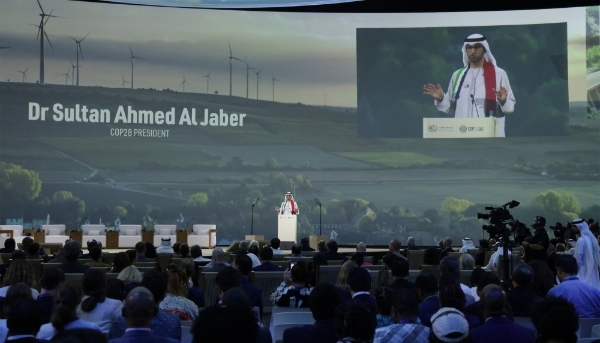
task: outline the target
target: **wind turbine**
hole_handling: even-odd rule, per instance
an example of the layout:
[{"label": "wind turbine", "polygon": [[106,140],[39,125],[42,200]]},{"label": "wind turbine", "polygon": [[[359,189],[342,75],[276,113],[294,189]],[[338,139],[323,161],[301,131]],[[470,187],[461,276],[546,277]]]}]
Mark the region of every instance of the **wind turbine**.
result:
[{"label": "wind turbine", "polygon": [[259,76],[261,72],[264,67],[261,67],[259,71],[258,72],[254,70],[252,71],[256,74],[257,80],[257,101],[259,98],[259,82],[260,76]]},{"label": "wind turbine", "polygon": [[139,59],[144,59],[144,58],[137,56],[134,55],[132,49],[130,45],[129,44],[131,55],[131,89],[135,88],[134,87],[133,73],[134,67],[134,61],[136,58]]},{"label": "wind turbine", "polygon": [[[41,18],[40,23],[38,27],[39,28],[38,33],[38,40],[41,35],[40,44],[40,75],[39,82],[41,86],[45,84],[44,75],[45,67],[44,69],[45,49],[44,38],[45,36],[49,43],[53,50],[54,50],[52,45],[45,31],[44,27],[47,23],[50,17],[58,17],[52,15],[52,10],[49,15],[45,13],[39,1],[40,0],[36,0],[42,12],[43,13],[39,14]],[[48,19],[44,20],[46,16]]]},{"label": "wind turbine", "polygon": [[129,82],[125,80],[123,74],[122,76],[122,80],[123,80],[122,84],[122,88],[124,88],[125,84],[129,83]]},{"label": "wind turbine", "polygon": [[[72,68],[72,75],[75,75],[75,69],[76,67],[71,60],[70,61]],[[71,78],[72,81],[72,85],[74,85],[74,78]],[[79,69],[78,65],[77,68],[78,69]]]},{"label": "wind turbine", "polygon": [[70,68],[69,68],[66,73],[62,74],[59,75],[65,75],[65,85],[68,85],[69,72]]},{"label": "wind turbine", "polygon": [[275,92],[274,93],[275,88],[274,87],[275,81],[281,81],[279,80],[274,78],[274,74],[272,77],[273,96],[273,102],[274,100],[274,94]]},{"label": "wind turbine", "polygon": [[248,65],[246,57],[244,57],[244,60],[246,64],[247,78],[247,91],[246,98],[248,98],[249,84],[249,70],[255,70],[255,68],[252,68]]},{"label": "wind turbine", "polygon": [[82,51],[80,42],[81,43],[91,32],[90,32],[80,40],[78,40],[71,36],[68,37],[72,38],[76,43],[77,49],[76,53],[77,57],[77,72],[76,85],[79,86],[79,56],[81,55],[83,61],[84,59]]},{"label": "wind turbine", "polygon": [[24,83],[26,79],[26,72],[28,71],[29,67],[24,71],[17,71],[23,75],[23,80],[22,82]]},{"label": "wind turbine", "polygon": [[231,49],[230,42],[228,41],[230,53],[229,57],[230,63],[230,94],[228,95],[232,96],[232,60],[236,59],[234,60],[242,61],[242,60],[232,55],[232,51]]},{"label": "wind turbine", "polygon": [[188,85],[190,84],[185,80],[185,76],[183,76],[183,80],[181,84],[179,84],[183,86],[183,91],[185,94],[185,84],[189,84]]},{"label": "wind turbine", "polygon": [[210,75],[211,71],[209,69],[209,73],[206,75],[202,77],[208,78],[207,79],[207,89],[206,94],[209,94],[209,81],[212,81],[212,78],[211,80]]}]

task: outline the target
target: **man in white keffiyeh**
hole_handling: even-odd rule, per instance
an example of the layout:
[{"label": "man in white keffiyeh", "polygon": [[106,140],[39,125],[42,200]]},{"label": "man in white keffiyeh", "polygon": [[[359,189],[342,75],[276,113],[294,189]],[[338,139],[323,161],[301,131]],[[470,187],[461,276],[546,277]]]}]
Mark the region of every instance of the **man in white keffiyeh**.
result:
[{"label": "man in white keffiyeh", "polygon": [[282,203],[280,207],[276,207],[275,210],[281,214],[299,214],[299,210],[298,206],[293,197],[293,195],[290,191],[285,194],[285,199]]},{"label": "man in white keffiyeh", "polygon": [[579,267],[578,278],[582,281],[587,283],[597,289],[600,289],[600,249],[597,240],[591,232],[585,220],[581,219],[576,219],[572,222],[575,233],[579,233],[580,237],[577,241],[574,256],[576,259]]}]

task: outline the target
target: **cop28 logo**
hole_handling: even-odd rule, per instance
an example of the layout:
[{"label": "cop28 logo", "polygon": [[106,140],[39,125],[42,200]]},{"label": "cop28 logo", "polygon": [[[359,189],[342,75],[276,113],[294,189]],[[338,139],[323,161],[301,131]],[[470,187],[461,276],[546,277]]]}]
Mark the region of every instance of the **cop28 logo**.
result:
[{"label": "cop28 logo", "polygon": [[437,130],[437,126],[435,125],[430,125],[428,128],[429,132],[436,132]]},{"label": "cop28 logo", "polygon": [[465,125],[461,125],[459,128],[459,130],[461,133],[465,133],[467,131],[467,127]]}]

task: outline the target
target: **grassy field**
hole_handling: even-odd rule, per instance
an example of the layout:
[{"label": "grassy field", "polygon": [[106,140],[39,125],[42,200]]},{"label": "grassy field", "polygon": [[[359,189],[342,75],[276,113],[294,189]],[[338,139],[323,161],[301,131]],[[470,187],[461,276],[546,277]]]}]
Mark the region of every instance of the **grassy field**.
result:
[{"label": "grassy field", "polygon": [[398,167],[406,167],[414,165],[422,165],[437,164],[445,160],[442,159],[412,152],[340,152],[339,155],[361,161],[375,164],[383,166]]}]

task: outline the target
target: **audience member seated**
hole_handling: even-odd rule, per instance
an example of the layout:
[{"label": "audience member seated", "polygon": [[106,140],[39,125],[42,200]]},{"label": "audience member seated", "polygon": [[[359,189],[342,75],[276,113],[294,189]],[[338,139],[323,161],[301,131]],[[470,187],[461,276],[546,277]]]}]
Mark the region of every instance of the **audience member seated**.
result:
[{"label": "audience member seated", "polygon": [[180,258],[181,257],[180,253],[180,249],[181,243],[177,242],[173,244],[172,247],[174,254],[173,258],[174,257]]},{"label": "audience member seated", "polygon": [[470,278],[470,284],[472,287],[470,288],[471,294],[476,302],[479,301],[479,297],[477,293],[477,288],[481,275],[486,272],[485,270],[478,266],[472,271]]},{"label": "audience member seated", "polygon": [[302,252],[300,245],[296,244],[294,244],[291,249],[291,252],[290,257],[302,257],[301,250]]},{"label": "audience member seated", "polygon": [[319,253],[326,253],[327,251],[327,247],[326,243],[322,240],[318,242],[317,247],[319,249],[317,249]]},{"label": "audience member seated", "polygon": [[223,298],[223,295],[229,290],[233,288],[241,288],[241,275],[239,271],[233,267],[229,266],[226,266],[218,272],[215,281],[217,292],[217,296],[218,304],[220,304]]},{"label": "audience member seated", "polygon": [[347,281],[350,271],[354,269],[354,268],[358,268],[357,264],[353,261],[346,261],[342,266],[338,274],[337,279],[335,286],[337,289],[342,302],[348,300],[352,299],[348,285],[348,281]]},{"label": "audience member seated", "polygon": [[180,257],[183,258],[187,258],[191,257],[190,254],[190,249],[189,245],[184,243],[185,244],[181,244],[179,251],[180,251]]},{"label": "audience member seated", "polygon": [[400,251],[401,247],[401,243],[398,239],[394,239],[390,241],[388,248],[389,248],[389,252],[382,258],[383,262],[391,269],[392,268],[392,264],[394,260],[393,256],[395,255],[397,257],[405,258],[401,253]]},{"label": "audience member seated", "polygon": [[470,249],[474,249],[477,247],[475,247],[473,242],[470,238],[466,237],[462,240],[463,245],[459,251],[459,252],[464,253],[468,253],[466,252]]},{"label": "audience member seated", "polygon": [[286,329],[283,335],[283,343],[303,343],[308,342],[331,343],[337,342],[335,317],[336,319],[336,308],[342,303],[335,287],[328,283],[322,283],[315,287],[310,294],[310,309],[315,320],[315,324],[302,326]]},{"label": "audience member seated", "polygon": [[[7,314],[8,318],[6,322],[6,326],[8,330],[8,335],[6,338],[6,342],[17,343],[41,343],[46,341],[37,340],[36,337],[43,323],[41,317],[42,309],[39,303],[30,298],[26,299],[21,299],[12,304]],[[4,334],[2,339],[5,339]]]},{"label": "audience member seated", "polygon": [[555,278],[555,274],[548,268],[547,264],[542,261],[538,260],[533,260],[528,263],[535,273],[533,279],[529,285],[527,289],[544,298],[545,298],[550,290],[554,287]]},{"label": "audience member seated", "polygon": [[247,256],[251,259],[252,263],[252,267],[256,267],[260,265],[261,264],[257,254],[252,253],[249,251],[250,247],[249,242],[245,241],[241,241],[239,245],[239,250],[238,254],[242,254]]},{"label": "audience member seated", "polygon": [[396,342],[417,343],[427,343],[430,329],[418,323],[419,300],[416,294],[411,290],[407,288],[401,288],[394,291],[392,301],[392,318],[395,324],[377,329],[375,335],[374,343]]},{"label": "audience member seated", "polygon": [[91,257],[90,253],[92,248],[97,246],[101,248],[102,247],[101,242],[96,241],[96,240],[93,239],[86,242],[87,246],[88,252],[87,254],[81,254],[80,257],[82,259],[90,259]]},{"label": "audience member seated", "polygon": [[460,256],[459,260],[460,270],[473,270],[475,267],[475,261],[473,257],[469,254],[465,253]]},{"label": "audience member seated", "polygon": [[569,343],[576,343],[578,339],[577,331],[579,330],[579,318],[575,308],[570,302],[563,298],[548,297],[542,301],[534,304],[531,313],[531,319],[536,331],[537,343],[550,343],[554,342]]},{"label": "audience member seated", "polygon": [[117,318],[121,316],[121,310],[123,306],[122,302],[112,299],[106,297],[106,273],[102,270],[92,268],[85,272],[82,282],[83,291],[85,295],[80,305],[77,310],[77,315],[81,320],[98,325],[103,333],[108,335],[112,324]]},{"label": "audience member seated", "polygon": [[130,291],[139,286],[142,280],[142,275],[139,271],[134,265],[130,265],[122,270],[117,277],[117,279],[122,280],[124,283],[125,290],[125,294],[129,294]]},{"label": "audience member seated", "polygon": [[112,299],[120,301],[124,301],[126,297],[125,288],[124,282],[123,281],[116,278],[111,278],[107,280],[106,293],[106,297]]},{"label": "audience member seated", "polygon": [[255,315],[251,309],[247,307],[235,306],[218,306],[214,305],[208,307],[201,312],[198,318],[194,323],[191,330],[193,337],[192,343],[256,343],[259,332],[259,327],[257,324]]},{"label": "audience member seated", "polygon": [[420,250],[422,249],[416,246],[416,241],[414,237],[408,237],[407,242],[407,246],[404,250],[404,256],[408,257],[408,251],[411,250]]},{"label": "audience member seated", "polygon": [[[61,332],[56,334],[49,343],[108,343],[106,336],[99,331],[91,329],[72,329],[70,330]],[[44,340],[38,340],[42,343],[48,341]]]},{"label": "audience member seated", "polygon": [[543,298],[527,289],[528,286],[533,279],[534,273],[532,268],[528,264],[522,263],[514,267],[512,278],[512,290],[509,290],[506,294],[507,302],[513,309],[514,316],[529,317],[531,309],[534,303],[543,300]]},{"label": "audience member seated", "polygon": [[426,265],[439,265],[441,260],[440,256],[440,252],[435,248],[434,247],[430,247],[430,248],[425,249],[423,256],[423,264]]},{"label": "audience member seated", "polygon": [[338,245],[336,241],[329,241],[327,244],[327,250],[328,250],[325,254],[326,257],[328,261],[331,260],[340,260],[345,261],[346,257],[338,252]]},{"label": "audience member seated", "polygon": [[561,283],[548,292],[548,296],[557,297],[563,297],[574,305],[578,314],[579,318],[600,318],[600,291],[592,286],[582,281],[577,277],[578,271],[577,261],[572,255],[557,255],[556,262],[557,275]]},{"label": "audience member seated", "polygon": [[204,307],[205,303],[204,292],[198,287],[194,286],[193,279],[195,279],[195,272],[194,263],[190,259],[186,259],[184,263],[184,267],[186,276],[188,281],[187,286],[188,287],[187,298],[195,303],[199,307]]},{"label": "audience member seated", "polygon": [[81,302],[83,293],[79,284],[73,281],[68,280],[59,285],[56,295],[55,304],[51,318],[51,322],[43,325],[37,335],[37,339],[50,339],[60,332],[73,329],[90,329],[102,332],[98,325],[81,320],[77,316],[77,308]]},{"label": "audience member seated", "polygon": [[[23,238],[22,243],[23,250],[27,255],[29,252],[29,246],[34,243],[34,239],[28,236]],[[45,262],[49,260],[49,258],[43,248],[39,246],[39,242],[38,244],[38,251],[37,255],[44,259]]]},{"label": "audience member seated", "polygon": [[[171,314],[164,311],[159,305],[166,296],[167,284],[167,277],[165,273],[154,270],[144,273],[141,285],[152,293],[157,311],[156,315],[151,319],[150,328],[155,337],[162,337],[180,340],[181,336],[181,322],[179,318],[176,314]],[[126,329],[126,325],[124,317],[120,316],[113,324],[110,331],[109,338],[112,339],[122,337],[125,333]]]},{"label": "audience member seated", "polygon": [[[64,245],[65,257],[66,261],[57,267],[65,273],[83,273],[89,269],[90,267],[82,264],[78,262],[81,250],[81,246],[79,242],[74,240],[70,240]],[[58,327],[63,327],[60,323]]]},{"label": "audience member seated", "polygon": [[482,326],[474,329],[471,332],[472,343],[502,343],[506,342],[517,343],[534,343],[536,340],[535,331],[529,328],[513,323],[505,317],[506,299],[506,295],[501,286],[490,284],[483,288],[480,294],[481,300],[481,305],[485,320]]},{"label": "audience member seated", "polygon": [[0,248],[0,253],[11,253],[15,250],[16,246],[16,243],[14,239],[12,238],[8,238],[4,243],[4,248]]},{"label": "audience member seated", "polygon": [[228,259],[228,255],[224,252],[222,248],[215,248],[212,253],[212,259],[211,263],[209,263],[203,271],[206,272],[218,272],[227,266],[229,266]]},{"label": "audience member seated", "polygon": [[4,329],[6,329],[6,320],[8,317],[11,308],[17,301],[22,300],[29,299],[33,299],[32,294],[32,290],[30,286],[22,282],[19,282],[11,287],[8,292],[0,314],[1,319],[0,320],[0,340],[5,340],[7,333]]},{"label": "audience member seated", "polygon": [[355,254],[353,254],[353,257],[358,254],[363,256],[363,261],[362,266],[370,266],[373,264],[369,262],[364,262],[364,257],[367,249],[366,245],[367,244],[363,242],[359,242],[357,245]]},{"label": "audience member seated", "polygon": [[144,255],[145,257],[154,261],[157,257],[157,250],[152,243],[148,242],[145,242],[146,250],[146,251]]},{"label": "audience member seated", "polygon": [[198,263],[200,266],[205,265],[211,261],[210,259],[203,258],[201,246],[197,245],[193,245],[190,249],[190,254],[194,262],[194,263]]},{"label": "audience member seated", "polygon": [[264,246],[260,251],[260,257],[261,265],[253,268],[252,271],[284,271],[284,268],[277,266],[270,262],[273,260],[273,249],[267,246]]},{"label": "audience member seated", "polygon": [[86,266],[93,267],[107,267],[107,268],[111,267],[110,264],[103,263],[102,260],[102,249],[100,246],[96,245],[96,246],[91,247],[89,251],[89,258],[93,261],[91,262],[86,263]]},{"label": "audience member seated", "polygon": [[36,289],[37,283],[33,269],[24,259],[13,259],[13,260],[4,277],[3,286],[0,290],[0,297],[7,297],[7,293],[12,286],[18,283],[23,282],[31,287],[32,296],[34,299],[38,297],[39,293]]},{"label": "audience member seated", "polygon": [[154,260],[149,258],[145,256],[146,252],[146,246],[144,242],[137,242],[134,248],[137,256],[137,262],[154,262]]},{"label": "audience member seated", "polygon": [[389,285],[392,289],[396,290],[400,288],[408,288],[412,290],[416,295],[417,291],[415,284],[409,281],[408,282],[409,274],[409,264],[407,260],[403,258],[394,257],[391,268],[391,272],[394,282]]},{"label": "audience member seated", "polygon": [[157,313],[157,309],[155,305],[155,300],[152,293],[147,289],[143,287],[136,287],[128,295],[126,299],[125,304],[122,310],[122,314],[125,319],[127,328],[125,334],[121,337],[110,340],[110,343],[177,343],[180,341],[171,338],[156,336],[152,333],[151,327],[153,318]]},{"label": "audience member seated", "polygon": [[120,273],[122,270],[131,265],[131,262],[127,253],[125,252],[119,252],[115,254],[115,256],[112,269],[108,272],[111,273]]},{"label": "audience member seated", "polygon": [[128,249],[130,250],[126,250],[125,252],[129,258],[131,265],[135,265],[137,262],[137,253],[132,249]]},{"label": "audience member seated", "polygon": [[479,241],[479,246],[478,251],[475,257],[475,265],[480,267],[484,267],[485,259],[485,254],[487,251],[491,251],[488,240],[482,239],[480,240]]},{"label": "audience member seated", "polygon": [[311,248],[309,244],[309,238],[307,237],[302,237],[301,240],[301,251],[315,251],[315,249]]},{"label": "audience member seated", "polygon": [[474,303],[474,299],[471,299],[471,293],[470,288],[466,285],[460,283],[460,270],[459,261],[452,257],[447,256],[443,258],[440,262],[440,271],[443,275],[443,273],[450,273],[454,275],[464,293],[468,296],[468,304]]},{"label": "audience member seated", "polygon": [[171,242],[172,244],[170,237],[163,237],[161,240],[161,244],[156,250],[156,252],[157,254],[162,253],[166,253],[175,254],[174,250],[171,246]]},{"label": "audience member seated", "polygon": [[259,308],[259,313],[262,319],[263,314],[263,310],[262,295],[261,289],[255,286],[250,283],[249,278],[251,274],[252,266],[252,262],[248,255],[238,255],[234,261],[233,267],[237,269],[241,275],[241,287],[247,294],[250,306]]},{"label": "audience member seated", "polygon": [[327,259],[323,253],[316,253],[312,258],[311,262],[308,263],[307,267],[309,271],[309,282],[312,287],[316,286],[317,268],[317,266],[322,265],[328,265]]},{"label": "audience member seated", "polygon": [[65,253],[64,247],[62,247],[57,251],[57,255],[55,259],[51,260],[51,263],[55,263],[57,264],[66,262]]},{"label": "audience member seated", "polygon": [[27,252],[26,260],[27,259],[32,259],[39,260],[44,258],[39,255],[40,247],[39,243],[35,242],[32,242],[28,247],[26,252]]},{"label": "audience member seated", "polygon": [[438,283],[436,277],[429,273],[421,273],[416,277],[415,283],[421,303],[419,305],[419,316],[421,324],[431,328],[431,318],[440,308],[440,304],[438,292]]},{"label": "audience member seated", "polygon": [[65,281],[65,276],[63,271],[55,267],[50,267],[43,270],[40,280],[41,291],[36,300],[41,306],[42,310],[42,325],[50,322],[51,315],[53,311],[55,297],[58,286]]},{"label": "audience member seated", "polygon": [[198,308],[193,301],[187,299],[187,290],[188,292],[187,278],[185,272],[176,265],[171,263],[168,268],[167,274],[168,276],[167,292],[165,297],[160,304],[160,308],[166,311],[166,312],[176,314],[182,320],[195,320],[198,316]]},{"label": "audience member seated", "polygon": [[[486,286],[490,284],[501,285],[500,281],[497,276],[493,273],[489,272],[485,272],[480,278],[479,283],[477,287],[477,293],[481,298],[482,289]],[[472,315],[479,318],[480,324],[483,324],[485,320],[482,309],[481,300],[474,303],[466,306],[466,311],[464,312],[468,315]],[[512,308],[507,304],[506,315],[513,322],[513,315]]]},{"label": "audience member seated", "polygon": [[247,313],[249,310],[255,317],[256,321],[256,325],[259,329],[256,339],[256,343],[272,343],[273,339],[270,331],[267,327],[263,328],[260,323],[260,319],[258,315],[250,305],[248,298],[245,292],[239,287],[235,287],[230,289],[223,294],[221,305],[225,307],[235,308]]},{"label": "audience member seated", "polygon": [[387,286],[382,286],[377,289],[375,293],[376,308],[378,312],[376,316],[377,322],[377,328],[385,327],[394,324],[393,319],[391,315],[392,304],[394,295],[394,289]]},{"label": "audience member seated", "polygon": [[[504,249],[501,247],[499,247],[496,252],[493,253],[490,257],[488,264],[485,268],[486,270],[491,271],[497,272],[499,268],[499,266],[502,262],[503,261]],[[510,248],[506,251],[508,252],[509,260],[510,260],[512,253],[510,249]]]},{"label": "audience member seated", "polygon": [[360,253],[355,253],[351,256],[350,260],[356,263],[357,266],[360,267],[364,265],[364,255],[363,255]]},{"label": "audience member seated", "polygon": [[274,306],[287,307],[301,307],[308,308],[310,304],[309,296],[311,292],[311,289],[308,285],[308,281],[309,277],[306,265],[303,261],[298,261],[291,270],[287,269],[284,273],[284,280],[270,297],[270,301]]},{"label": "audience member seated", "polygon": [[441,308],[455,308],[465,315],[471,329],[480,326],[480,321],[478,317],[472,315],[468,315],[465,313],[466,307],[466,296],[460,287],[460,285],[453,279],[449,273],[445,273],[440,279],[439,291],[440,305]]},{"label": "audience member seated", "polygon": [[455,342],[456,343],[471,343],[471,337],[469,334],[469,325],[463,313],[453,308],[442,308],[431,317],[431,329],[429,339],[429,343]]},{"label": "audience member seated", "polygon": [[271,241],[271,247],[273,250],[273,254],[276,255],[286,255],[286,253],[282,250],[280,250],[280,246],[281,242],[279,238],[272,238]]},{"label": "audience member seated", "polygon": [[336,308],[336,332],[338,339],[338,343],[367,342],[373,342],[377,323],[376,314],[369,308],[365,306],[365,304],[352,301],[346,301]]},{"label": "audience member seated", "polygon": [[448,253],[453,252],[455,251],[452,248],[452,240],[449,238],[445,238],[443,241],[443,248],[440,253],[440,258],[442,259],[448,255]]},{"label": "audience member seated", "polygon": [[371,283],[371,277],[370,272],[363,268],[355,268],[349,272],[348,279],[348,284],[352,297],[352,301],[357,302],[361,302],[370,309],[375,316],[378,313],[376,307],[375,299],[370,295]]}]

